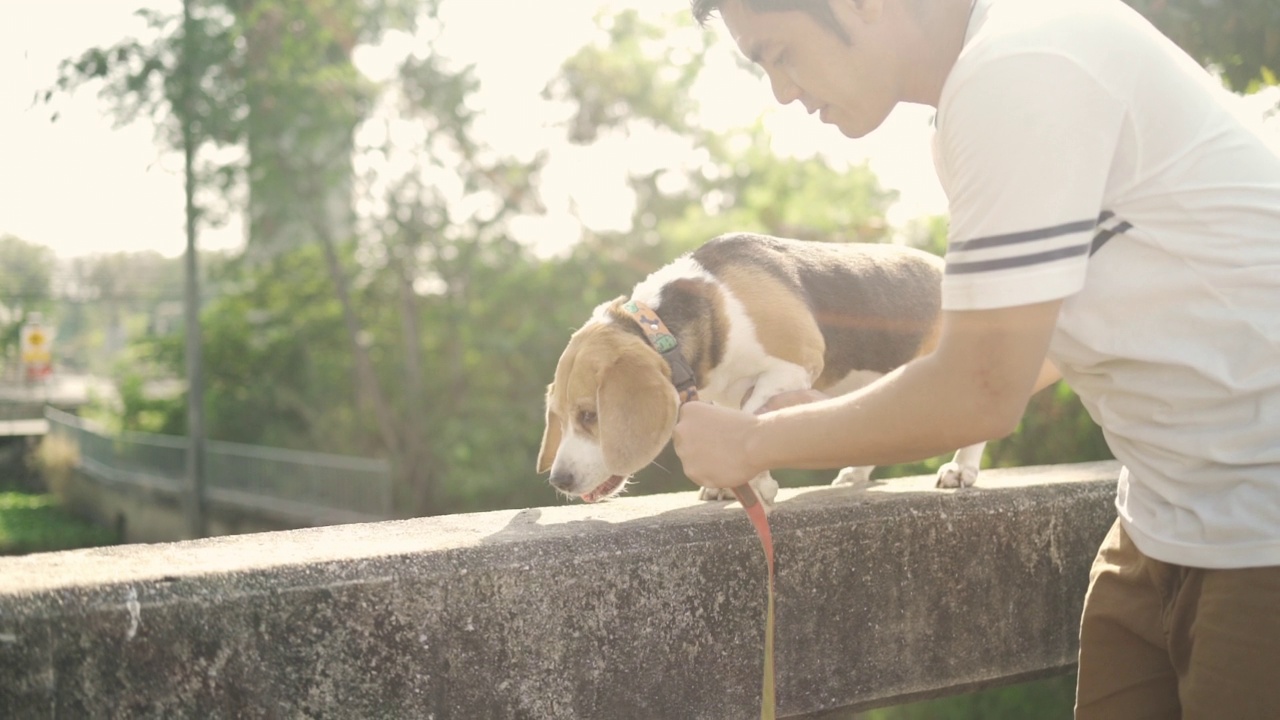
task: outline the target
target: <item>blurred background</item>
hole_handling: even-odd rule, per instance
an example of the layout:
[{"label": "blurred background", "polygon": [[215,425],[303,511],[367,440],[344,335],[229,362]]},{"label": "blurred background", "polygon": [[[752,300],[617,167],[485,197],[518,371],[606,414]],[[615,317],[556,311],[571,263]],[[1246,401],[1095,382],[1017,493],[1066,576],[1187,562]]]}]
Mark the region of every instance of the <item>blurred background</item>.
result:
[{"label": "blurred background", "polygon": [[[685,3],[611,0],[205,0],[137,2],[11,0],[0,7],[0,410],[7,432],[0,440],[0,554],[134,540],[126,505],[144,502],[83,489],[84,479],[189,489],[189,448],[199,447],[203,487],[223,505],[274,508],[282,526],[537,506],[564,502],[533,469],[543,425],[543,393],[567,338],[598,303],[625,293],[647,273],[722,231],[747,230],[818,240],[906,243],[941,253],[946,243],[945,203],[928,155],[932,109],[904,106],[870,137],[852,142],[793,107],[777,108],[765,79],[742,59],[717,20],[706,30],[693,25]],[[1130,0],[1132,4],[1222,79],[1271,138],[1280,143],[1280,6],[1272,0]],[[1101,460],[1109,451],[1068,388],[1060,385],[1037,395],[1017,433],[988,447],[987,466]],[[870,713],[868,717],[996,717],[993,701],[1016,717],[1070,717],[1069,686],[1056,679],[1000,693]],[[630,487],[631,494],[693,490],[669,450]],[[271,524],[201,521],[199,534],[271,528]],[[877,478],[931,472],[941,460],[877,469]],[[830,473],[780,473],[784,486],[828,482]],[[192,317],[198,317],[199,344],[188,345]]]}]

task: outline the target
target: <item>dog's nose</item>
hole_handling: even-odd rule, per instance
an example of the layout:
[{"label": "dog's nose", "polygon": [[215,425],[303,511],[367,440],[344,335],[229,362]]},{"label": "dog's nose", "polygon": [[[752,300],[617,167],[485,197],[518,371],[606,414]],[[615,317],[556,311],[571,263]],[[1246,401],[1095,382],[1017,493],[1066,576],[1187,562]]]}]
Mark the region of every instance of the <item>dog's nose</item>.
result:
[{"label": "dog's nose", "polygon": [[575,478],[571,471],[560,470],[553,470],[550,476],[550,483],[556,488],[564,492],[569,492],[571,488],[575,486]]}]

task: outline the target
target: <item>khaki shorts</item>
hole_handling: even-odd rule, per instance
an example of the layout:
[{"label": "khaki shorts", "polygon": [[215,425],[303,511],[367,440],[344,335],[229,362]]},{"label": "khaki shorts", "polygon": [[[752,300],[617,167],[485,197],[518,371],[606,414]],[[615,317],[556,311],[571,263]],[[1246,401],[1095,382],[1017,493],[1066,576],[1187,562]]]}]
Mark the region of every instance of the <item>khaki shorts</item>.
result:
[{"label": "khaki shorts", "polygon": [[1210,570],[1184,567],[1155,560],[1140,553],[1117,521],[1104,541],[1093,564],[1081,624],[1076,714],[1077,720],[1167,718],[1242,720],[1280,718],[1280,567]]}]

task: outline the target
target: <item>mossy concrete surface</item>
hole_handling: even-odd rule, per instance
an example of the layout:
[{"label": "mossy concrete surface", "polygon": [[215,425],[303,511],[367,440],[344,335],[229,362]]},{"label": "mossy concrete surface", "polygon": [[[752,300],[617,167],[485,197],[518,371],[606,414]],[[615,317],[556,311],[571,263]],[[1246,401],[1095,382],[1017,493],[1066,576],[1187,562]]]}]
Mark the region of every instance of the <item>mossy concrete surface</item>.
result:
[{"label": "mossy concrete surface", "polygon": [[[234,536],[168,544],[132,545],[0,559],[0,718],[419,718],[469,720],[512,718],[740,719],[758,717],[765,607],[765,563],[752,527],[736,503],[703,503],[691,492],[606,502]],[[935,491],[930,478],[897,479],[862,490],[815,488],[782,491],[771,518],[777,553],[777,667],[779,711],[784,716],[887,704],[1065,671],[1075,662],[1078,619],[1092,556],[1114,518],[1115,462],[985,471],[975,489]]]}]

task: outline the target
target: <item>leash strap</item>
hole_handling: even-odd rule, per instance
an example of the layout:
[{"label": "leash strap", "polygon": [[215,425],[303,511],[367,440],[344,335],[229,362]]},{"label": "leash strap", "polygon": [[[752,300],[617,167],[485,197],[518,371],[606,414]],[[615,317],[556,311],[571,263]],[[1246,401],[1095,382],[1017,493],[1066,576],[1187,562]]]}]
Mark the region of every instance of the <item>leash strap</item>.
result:
[{"label": "leash strap", "polygon": [[756,531],[767,562],[768,574],[768,591],[765,640],[761,714],[762,720],[774,720],[776,716],[776,701],[774,655],[774,628],[775,624],[774,605],[774,554],[770,528],[763,504],[749,484],[732,488],[740,503],[746,511]]},{"label": "leash strap", "polygon": [[[776,720],[776,689],[774,661],[775,594],[774,583],[774,553],[771,532],[764,506],[751,486],[745,484],[732,489],[755,529],[765,556],[768,571],[767,582],[768,587],[761,711],[761,720]],[[678,341],[653,309],[635,300],[627,300],[621,308],[635,319],[651,344],[672,367],[672,380],[677,390],[681,404],[697,400],[698,396],[694,374],[687,360],[680,351]]]}]

